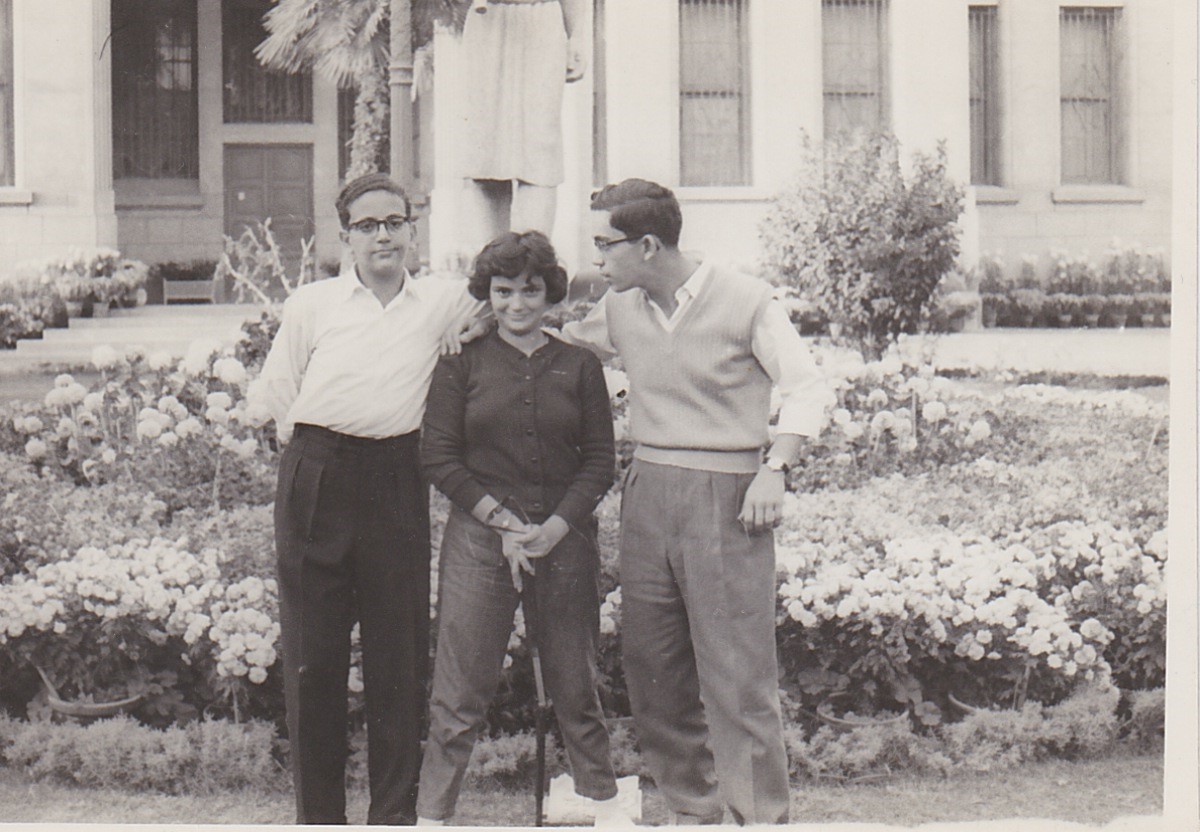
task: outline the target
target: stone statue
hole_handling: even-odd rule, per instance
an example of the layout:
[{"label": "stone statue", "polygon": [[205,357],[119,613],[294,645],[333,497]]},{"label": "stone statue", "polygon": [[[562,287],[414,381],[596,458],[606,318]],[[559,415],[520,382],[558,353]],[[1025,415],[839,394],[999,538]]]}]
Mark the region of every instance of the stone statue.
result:
[{"label": "stone statue", "polygon": [[554,221],[556,187],[563,182],[562,107],[564,85],[584,76],[584,52],[577,40],[583,28],[584,0],[472,0],[462,37],[467,79],[465,131],[463,137],[463,174],[468,180],[464,196],[463,249],[472,250],[504,231],[536,229],[550,235]]}]

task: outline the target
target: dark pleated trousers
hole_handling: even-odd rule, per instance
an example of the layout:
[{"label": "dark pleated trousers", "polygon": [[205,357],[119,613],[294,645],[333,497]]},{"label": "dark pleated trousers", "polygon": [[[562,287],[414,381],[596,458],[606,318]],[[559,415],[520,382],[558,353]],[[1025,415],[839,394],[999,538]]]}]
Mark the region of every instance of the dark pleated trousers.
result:
[{"label": "dark pleated trousers", "polygon": [[416,433],[379,441],[352,437],[310,425],[298,425],[281,458],[275,507],[275,522],[286,711],[299,824],[345,824],[345,768],[347,756],[347,686],[353,623],[359,621],[366,709],[370,802],[368,824],[408,825],[414,823],[428,659],[430,576],[428,492],[419,471]]}]

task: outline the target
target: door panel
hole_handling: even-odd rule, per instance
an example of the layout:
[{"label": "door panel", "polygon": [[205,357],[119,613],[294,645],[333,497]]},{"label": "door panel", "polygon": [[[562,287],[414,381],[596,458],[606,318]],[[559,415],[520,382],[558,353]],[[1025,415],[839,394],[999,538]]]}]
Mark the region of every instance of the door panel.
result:
[{"label": "door panel", "polygon": [[[273,235],[280,248],[289,278],[295,279],[299,265],[302,239],[313,236],[315,227],[313,215],[312,149],[310,145],[225,145],[224,169],[225,173],[225,233],[236,240],[248,225],[254,229],[257,223],[270,218]],[[272,286],[272,296],[283,297],[282,287]]]}]

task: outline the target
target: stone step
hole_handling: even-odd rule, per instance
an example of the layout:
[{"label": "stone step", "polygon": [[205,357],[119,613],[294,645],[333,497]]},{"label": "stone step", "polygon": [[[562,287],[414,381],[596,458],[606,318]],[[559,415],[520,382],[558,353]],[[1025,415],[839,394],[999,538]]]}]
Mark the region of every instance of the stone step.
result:
[{"label": "stone step", "polygon": [[127,310],[113,310],[107,318],[77,318],[70,321],[69,330],[109,329],[115,326],[136,328],[141,327],[171,326],[182,322],[199,325],[232,321],[239,325],[242,321],[257,319],[261,313],[259,307],[250,305],[184,305],[160,306],[156,305]]},{"label": "stone step", "polygon": [[92,327],[77,330],[73,323],[69,329],[48,329],[42,331],[42,341],[48,343],[101,343],[112,342],[129,343],[147,341],[175,341],[212,334],[237,333],[241,330],[241,321],[210,321],[206,322],[184,321],[169,323],[159,322],[141,327]]},{"label": "stone step", "polygon": [[191,343],[197,340],[214,340],[226,345],[235,343],[239,339],[243,322],[257,319],[261,313],[259,307],[251,305],[174,305],[170,306],[149,306],[127,310],[114,310],[108,317],[71,319],[68,328],[45,329],[42,339],[22,339],[10,355],[17,363],[30,365],[47,364],[83,365],[88,363],[93,349],[101,344],[123,349],[136,345],[150,352],[164,351],[176,356],[183,356]]}]

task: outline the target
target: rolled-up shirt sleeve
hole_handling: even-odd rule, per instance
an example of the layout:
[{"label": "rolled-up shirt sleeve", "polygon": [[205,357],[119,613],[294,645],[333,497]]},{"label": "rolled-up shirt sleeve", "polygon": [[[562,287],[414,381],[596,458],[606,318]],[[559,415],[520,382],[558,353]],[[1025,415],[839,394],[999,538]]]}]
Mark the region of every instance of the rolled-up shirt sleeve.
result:
[{"label": "rolled-up shirt sleeve", "polygon": [[826,424],[828,411],[837,398],[816,363],[809,349],[790,321],[782,305],[776,300],[770,300],[754,328],[752,339],[752,352],[777,387],[781,402],[777,426],[777,433],[793,434],[814,438],[818,436]]},{"label": "rolled-up shirt sleeve", "polygon": [[614,435],[611,405],[601,363],[594,355],[584,353],[578,383],[582,420],[579,448],[581,459],[581,467],[554,511],[573,528],[577,527],[591,515],[600,500],[613,484],[615,473]]},{"label": "rolled-up shirt sleeve", "polygon": [[420,455],[422,467],[427,479],[456,505],[469,512],[489,492],[472,474],[465,463],[467,369],[463,356],[442,356],[435,368],[428,397],[420,441]]},{"label": "rolled-up shirt sleeve", "polygon": [[280,326],[258,377],[247,392],[249,401],[264,406],[274,419],[279,440],[285,442],[290,439],[294,427],[288,420],[288,414],[298,395],[312,349],[312,320],[300,298],[293,296],[284,304]]}]

